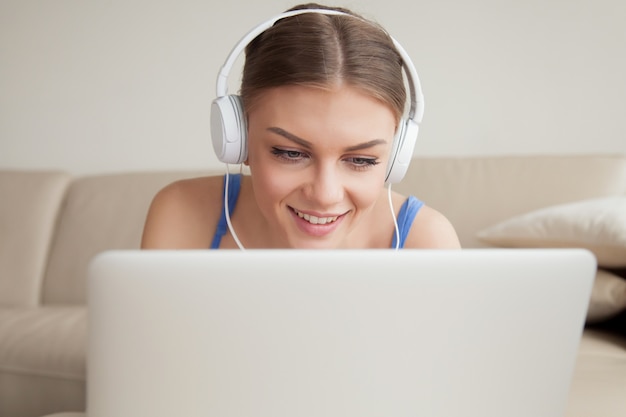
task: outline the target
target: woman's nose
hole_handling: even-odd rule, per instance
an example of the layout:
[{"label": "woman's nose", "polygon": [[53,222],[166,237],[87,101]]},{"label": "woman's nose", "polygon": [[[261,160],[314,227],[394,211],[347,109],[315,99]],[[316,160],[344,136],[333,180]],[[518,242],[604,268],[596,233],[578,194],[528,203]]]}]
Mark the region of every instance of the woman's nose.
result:
[{"label": "woman's nose", "polygon": [[320,166],[315,169],[314,175],[311,178],[309,186],[307,187],[308,191],[307,197],[318,205],[322,208],[329,208],[343,200],[344,196],[344,185],[341,179],[341,177],[336,167],[326,166]]}]

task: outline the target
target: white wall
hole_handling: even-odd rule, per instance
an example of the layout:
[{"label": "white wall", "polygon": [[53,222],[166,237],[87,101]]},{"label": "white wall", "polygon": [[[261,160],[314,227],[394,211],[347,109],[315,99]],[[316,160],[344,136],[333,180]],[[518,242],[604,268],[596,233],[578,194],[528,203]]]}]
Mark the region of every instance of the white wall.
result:
[{"label": "white wall", "polygon": [[[60,168],[79,174],[126,170],[219,167],[211,150],[208,119],[216,72],[235,42],[256,23],[296,3],[284,0],[233,0],[215,5],[214,0],[0,0],[0,168]],[[626,3],[622,0],[383,0],[348,0],[342,4],[379,21],[404,45],[417,66],[426,96],[426,111],[416,152],[423,155],[464,155],[541,153],[626,153],[626,81],[626,24]]]}]

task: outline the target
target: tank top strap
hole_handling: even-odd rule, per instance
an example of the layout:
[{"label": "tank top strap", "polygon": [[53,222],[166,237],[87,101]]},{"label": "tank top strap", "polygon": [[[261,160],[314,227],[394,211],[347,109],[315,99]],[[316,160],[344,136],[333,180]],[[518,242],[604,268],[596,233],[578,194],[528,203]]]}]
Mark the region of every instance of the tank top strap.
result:
[{"label": "tank top strap", "polygon": [[[228,189],[227,187],[226,174],[224,177],[223,193],[227,193],[229,210],[229,215],[232,215],[238,198],[241,186],[241,174],[228,174]],[[220,245],[222,237],[225,235],[228,230],[228,224],[226,218],[226,210],[223,201],[226,194],[222,194],[222,206],[221,215],[216,228],[216,231],[212,240],[211,249],[218,249]]]},{"label": "tank top strap", "polygon": [[[424,203],[415,197],[413,196],[409,196],[402,205],[397,218],[400,239],[399,248],[403,248],[407,237],[415,217]],[[396,248],[396,236],[394,232],[392,243],[392,248]]]}]

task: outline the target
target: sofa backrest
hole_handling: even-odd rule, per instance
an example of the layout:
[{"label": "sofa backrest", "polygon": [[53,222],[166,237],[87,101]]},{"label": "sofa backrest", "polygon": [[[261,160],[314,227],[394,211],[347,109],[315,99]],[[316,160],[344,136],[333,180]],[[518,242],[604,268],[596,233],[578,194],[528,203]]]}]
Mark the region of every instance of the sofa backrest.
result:
[{"label": "sofa backrest", "polygon": [[89,262],[97,254],[103,251],[113,249],[139,249],[144,222],[151,200],[160,188],[173,181],[181,178],[202,175],[197,172],[168,172],[150,173],[146,172],[82,177],[74,180],[68,190],[64,203],[51,250],[43,288],[42,304],[84,304],[86,300],[86,273]]},{"label": "sofa backrest", "polygon": [[63,197],[70,181],[70,175],[59,172],[36,172],[0,170],[0,307],[30,307],[38,305],[41,294],[41,287],[49,250],[57,218]]},{"label": "sofa backrest", "polygon": [[[535,156],[439,158],[418,157],[414,159],[404,180],[392,188],[398,192],[415,195],[447,216],[455,227],[464,247],[483,247],[474,235],[481,229],[513,216],[551,205],[585,199],[626,193],[626,157],[585,155],[581,156]],[[87,266],[92,257],[105,250],[139,248],[142,231],[149,204],[158,190],[172,181],[211,173],[180,171],[175,172],[141,173],[93,176],[75,179],[67,191],[51,249],[41,297],[44,304],[83,304],[85,300]]]},{"label": "sofa backrest", "polygon": [[595,156],[585,155],[557,156],[543,155],[539,156],[521,156],[414,158],[404,181],[392,188],[406,194],[413,194],[429,205],[444,213],[456,228],[463,247],[467,248],[484,246],[476,237],[476,233],[483,228],[517,215],[547,206],[585,199],[626,194],[626,156]]}]

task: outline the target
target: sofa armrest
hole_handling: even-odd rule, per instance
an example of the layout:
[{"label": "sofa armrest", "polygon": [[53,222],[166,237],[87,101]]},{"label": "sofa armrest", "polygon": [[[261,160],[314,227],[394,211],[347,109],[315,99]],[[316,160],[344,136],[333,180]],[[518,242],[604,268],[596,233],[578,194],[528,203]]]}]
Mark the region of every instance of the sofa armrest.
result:
[{"label": "sofa armrest", "polygon": [[36,172],[0,170],[0,307],[20,306],[25,307],[37,305],[40,299],[43,276],[50,246],[56,223],[66,190],[70,181],[70,175],[62,172]]}]

